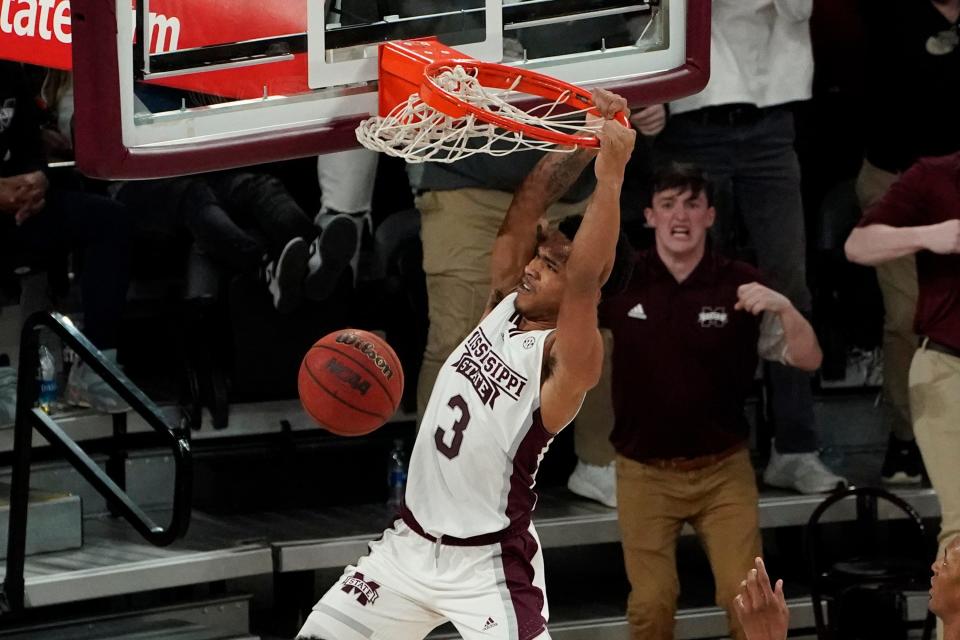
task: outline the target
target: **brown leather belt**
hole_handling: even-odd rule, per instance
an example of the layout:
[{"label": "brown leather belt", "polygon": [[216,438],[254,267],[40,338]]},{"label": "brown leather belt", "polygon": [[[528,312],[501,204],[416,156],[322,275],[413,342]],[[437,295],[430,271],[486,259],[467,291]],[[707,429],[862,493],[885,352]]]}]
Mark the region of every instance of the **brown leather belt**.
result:
[{"label": "brown leather belt", "polygon": [[738,444],[718,453],[689,458],[680,457],[676,458],[660,459],[649,459],[640,461],[639,463],[660,469],[676,471],[691,471],[700,470],[716,464],[747,448],[745,443],[738,443]]},{"label": "brown leather belt", "polygon": [[944,354],[960,358],[960,350],[936,341],[924,336],[920,336],[919,341],[919,348]]}]

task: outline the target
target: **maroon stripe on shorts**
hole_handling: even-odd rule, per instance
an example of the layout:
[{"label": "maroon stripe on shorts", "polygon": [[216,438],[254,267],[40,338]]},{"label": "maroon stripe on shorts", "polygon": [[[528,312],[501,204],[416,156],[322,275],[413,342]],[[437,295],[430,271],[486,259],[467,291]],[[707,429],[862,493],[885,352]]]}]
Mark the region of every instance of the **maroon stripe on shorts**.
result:
[{"label": "maroon stripe on shorts", "polygon": [[519,640],[531,640],[543,632],[546,627],[546,621],[543,615],[545,600],[544,592],[533,584],[535,573],[532,561],[539,548],[535,538],[529,531],[525,531],[501,543],[502,561],[505,579],[515,613]]}]

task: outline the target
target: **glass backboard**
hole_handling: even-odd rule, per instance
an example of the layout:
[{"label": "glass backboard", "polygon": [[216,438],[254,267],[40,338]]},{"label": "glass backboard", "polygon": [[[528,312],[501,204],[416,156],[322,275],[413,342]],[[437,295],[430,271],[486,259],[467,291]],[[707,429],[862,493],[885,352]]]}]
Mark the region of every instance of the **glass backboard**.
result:
[{"label": "glass backboard", "polygon": [[142,178],[178,175],[335,151],[356,146],[353,132],[358,122],[377,111],[377,53],[380,42],[431,35],[478,59],[523,66],[584,86],[602,85],[621,91],[634,106],[674,99],[700,90],[708,78],[710,2],[702,0],[424,0],[73,0],[73,60],[76,100],[75,130],[78,167],[89,175],[105,178]]}]

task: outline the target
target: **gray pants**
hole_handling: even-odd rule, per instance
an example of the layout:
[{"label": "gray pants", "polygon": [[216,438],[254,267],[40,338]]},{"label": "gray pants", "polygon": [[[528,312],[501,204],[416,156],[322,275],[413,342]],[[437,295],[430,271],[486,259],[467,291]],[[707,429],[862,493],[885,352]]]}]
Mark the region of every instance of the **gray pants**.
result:
[{"label": "gray pants", "polygon": [[[732,124],[708,121],[700,111],[673,116],[657,141],[658,160],[675,160],[697,164],[708,173],[716,189],[717,219],[713,237],[718,249],[727,252],[739,246],[737,231],[741,226],[746,229],[760,269],[773,287],[788,297],[803,314],[810,316],[811,298],[806,281],[806,258],[804,220],[800,187],[800,170],[794,147],[795,134],[792,112],[784,108],[769,108],[752,122]],[[778,364],[770,364],[768,371],[777,450],[786,454],[817,450],[818,440],[814,424],[813,403],[809,376],[804,372]]]}]

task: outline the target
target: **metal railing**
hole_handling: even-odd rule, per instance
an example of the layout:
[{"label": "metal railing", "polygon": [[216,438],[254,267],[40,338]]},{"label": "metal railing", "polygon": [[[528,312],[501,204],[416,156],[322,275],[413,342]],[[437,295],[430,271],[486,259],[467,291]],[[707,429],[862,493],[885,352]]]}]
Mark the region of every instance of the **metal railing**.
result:
[{"label": "metal railing", "polygon": [[[17,397],[11,482],[6,571],[0,595],[0,612],[13,614],[25,608],[25,562],[32,440],[33,430],[37,431],[72,464],[85,480],[105,498],[112,512],[125,518],[144,539],[157,546],[169,545],[186,533],[190,521],[192,486],[191,454],[186,429],[175,429],[168,425],[157,406],[112,363],[106,359],[90,341],[59,313],[38,312],[29,317],[22,330],[19,357]],[[162,527],[154,522],[96,462],[76,444],[51,417],[33,405],[38,396],[39,330],[42,326],[48,328],[76,353],[78,358],[93,370],[113,389],[159,434],[170,448],[175,463],[172,514],[169,526]]]}]

